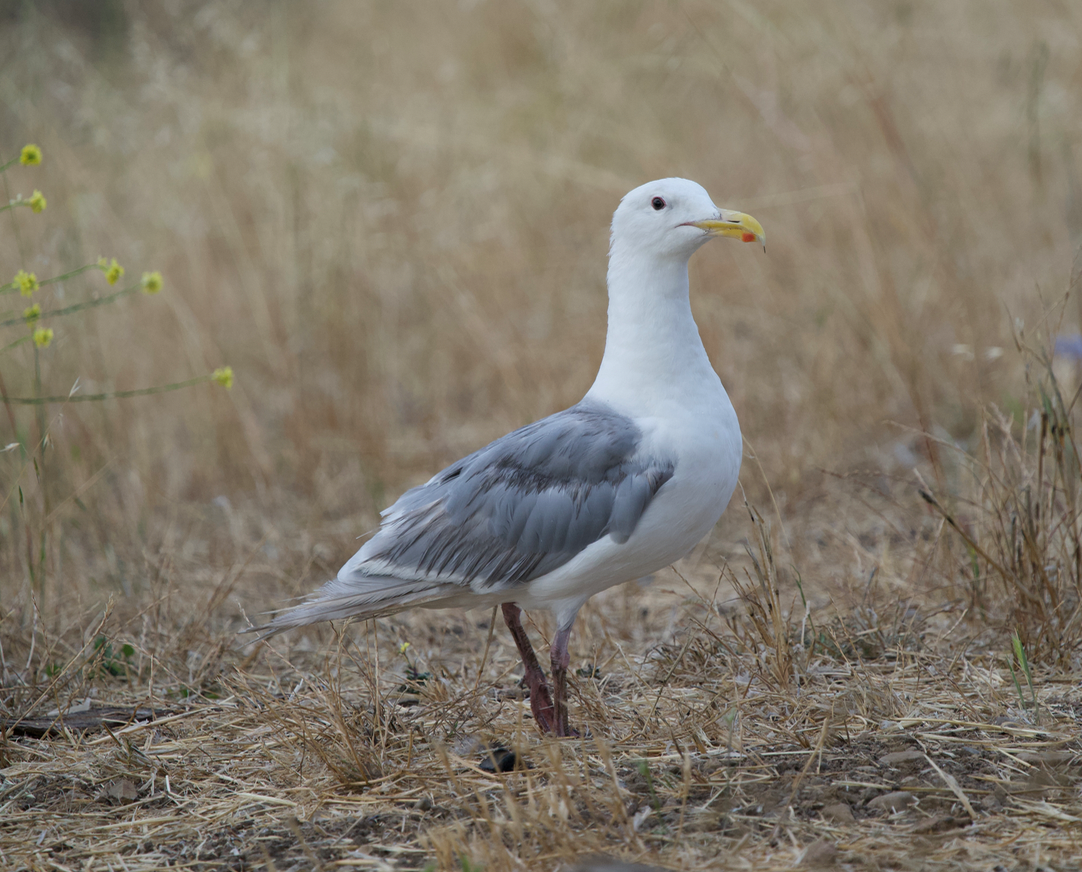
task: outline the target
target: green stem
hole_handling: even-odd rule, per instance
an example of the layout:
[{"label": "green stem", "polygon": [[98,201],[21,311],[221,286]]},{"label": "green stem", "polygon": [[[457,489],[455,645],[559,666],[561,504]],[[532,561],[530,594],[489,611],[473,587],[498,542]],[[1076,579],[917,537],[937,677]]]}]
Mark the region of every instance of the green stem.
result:
[{"label": "green stem", "polygon": [[[124,296],[139,290],[141,286],[141,281],[107,296],[62,308],[42,312],[39,320],[61,316],[111,303]],[[24,323],[24,316],[0,321],[0,328]]]},{"label": "green stem", "polygon": [[13,200],[9,198],[9,203],[0,206],[0,212],[9,210],[13,210],[19,207],[31,207],[31,199],[17,199]]},{"label": "green stem", "polygon": [[[46,519],[49,514],[49,505],[47,489],[46,460],[47,432],[45,410],[44,406],[38,406],[36,413],[39,437],[38,444],[38,467],[37,472],[42,501],[42,522],[39,534],[38,592],[40,607],[45,610],[46,582],[45,560],[46,556]],[[34,349],[34,391],[36,396],[40,396],[42,389],[40,361],[40,348],[35,344]]]},{"label": "green stem", "polygon": [[5,346],[0,347],[0,354],[10,350],[32,339],[32,334],[29,333],[25,335]]},{"label": "green stem", "polygon": [[213,380],[213,374],[209,374],[184,381],[156,387],[103,393],[88,395],[55,396],[45,397],[8,397],[6,401],[13,404],[28,405],[42,405],[54,403],[83,402],[100,401],[114,399],[122,399],[168,392],[178,390]]},{"label": "green stem", "polygon": [[[12,229],[16,242],[17,250],[19,254],[19,263],[25,263],[26,261],[22,248],[21,239],[18,229],[18,223],[16,220],[14,211],[11,212]],[[10,192],[7,175],[0,173],[0,179],[3,179],[5,197],[10,201]]]},{"label": "green stem", "polygon": [[[97,263],[92,263],[73,269],[66,273],[53,277],[42,280],[38,283],[39,288],[47,285],[59,282],[75,276],[94,268],[101,269]],[[18,286],[16,282],[11,282],[7,284],[0,286],[0,293],[9,293],[17,289]]]}]

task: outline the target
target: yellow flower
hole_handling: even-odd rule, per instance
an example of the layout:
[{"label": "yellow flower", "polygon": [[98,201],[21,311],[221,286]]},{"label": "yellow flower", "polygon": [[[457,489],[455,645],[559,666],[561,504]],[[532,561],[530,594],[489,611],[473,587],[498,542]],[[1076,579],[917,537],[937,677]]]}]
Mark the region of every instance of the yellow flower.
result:
[{"label": "yellow flower", "polygon": [[37,328],[33,333],[33,340],[36,346],[43,348],[48,346],[51,342],[54,336],[54,332],[52,328]]},{"label": "yellow flower", "polygon": [[38,165],[42,162],[42,153],[40,148],[34,144],[27,144],[22,149],[20,157],[20,164],[29,166]]},{"label": "yellow flower", "polygon": [[399,648],[400,654],[405,655],[406,651],[411,647],[411,643],[407,641],[401,643]]},{"label": "yellow flower", "polygon": [[27,324],[32,324],[37,321],[41,314],[41,308],[39,304],[35,303],[23,311],[23,316]]},{"label": "yellow flower", "polygon": [[142,278],[142,287],[145,293],[150,294],[158,293],[162,287],[162,274],[158,271],[152,272],[144,272]]},{"label": "yellow flower", "polygon": [[231,366],[224,366],[216,369],[210,378],[215,382],[221,385],[227,389],[231,389],[233,382],[233,372]]},{"label": "yellow flower", "polygon": [[41,213],[46,207],[47,203],[46,199],[39,190],[35,189],[32,195],[27,202],[34,213]]},{"label": "yellow flower", "polygon": [[21,295],[26,296],[30,296],[39,286],[36,274],[19,270],[13,279],[12,284],[19,287]]},{"label": "yellow flower", "polygon": [[102,268],[106,279],[111,284],[116,284],[119,279],[123,276],[125,271],[123,267],[119,264],[115,258],[106,267],[104,257],[99,259],[99,267]]}]

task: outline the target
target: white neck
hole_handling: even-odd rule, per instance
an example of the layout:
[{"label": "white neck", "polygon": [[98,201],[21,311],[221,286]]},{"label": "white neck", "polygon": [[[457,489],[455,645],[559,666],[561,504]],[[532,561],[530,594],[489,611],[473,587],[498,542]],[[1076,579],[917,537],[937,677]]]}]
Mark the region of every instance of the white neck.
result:
[{"label": "white neck", "polygon": [[660,258],[622,247],[611,251],[607,280],[609,297],[607,334],[604,354],[596,380],[586,396],[619,408],[652,410],[673,402],[688,402],[691,398],[673,394],[683,385],[694,391],[701,388],[714,392],[722,387],[704,349],[690,307],[687,257]]}]

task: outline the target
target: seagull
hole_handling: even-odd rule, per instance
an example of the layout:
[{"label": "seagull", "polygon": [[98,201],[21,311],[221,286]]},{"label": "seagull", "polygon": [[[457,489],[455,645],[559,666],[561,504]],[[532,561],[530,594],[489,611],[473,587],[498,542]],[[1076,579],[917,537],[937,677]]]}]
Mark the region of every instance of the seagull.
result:
[{"label": "seagull", "polygon": [[[686,555],[715,526],[734,491],[742,459],[742,439],[735,410],[703,347],[690,307],[688,261],[697,248],[717,236],[766,243],[762,225],[749,215],[716,207],[702,185],[671,177],[639,186],[624,196],[613,216],[608,267],[608,327],[603,358],[594,383],[579,403],[512,432],[447,467],[384,510],[379,529],[329,581],[309,599],[275,616],[262,630],[268,634],[324,620],[378,618],[412,607],[500,607],[522,658],[533,718],[541,733],[565,737],[579,735],[569,724],[567,700],[568,642],[577,613],[589,598],[607,588],[651,574]],[[552,691],[521,621],[521,609],[548,609],[557,628],[550,646]]]}]

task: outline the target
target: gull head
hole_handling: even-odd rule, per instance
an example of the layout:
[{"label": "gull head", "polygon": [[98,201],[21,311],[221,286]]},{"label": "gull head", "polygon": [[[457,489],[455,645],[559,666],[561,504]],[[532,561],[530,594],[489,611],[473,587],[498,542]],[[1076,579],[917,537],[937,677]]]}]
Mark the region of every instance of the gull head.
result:
[{"label": "gull head", "polygon": [[687,258],[709,239],[720,236],[739,239],[746,242],[759,241],[765,249],[765,234],[761,225],[755,218],[744,213],[717,207],[701,185],[685,179],[671,178],[647,183],[626,194],[614,214],[612,226],[611,251],[627,246],[634,250],[662,257]]}]

